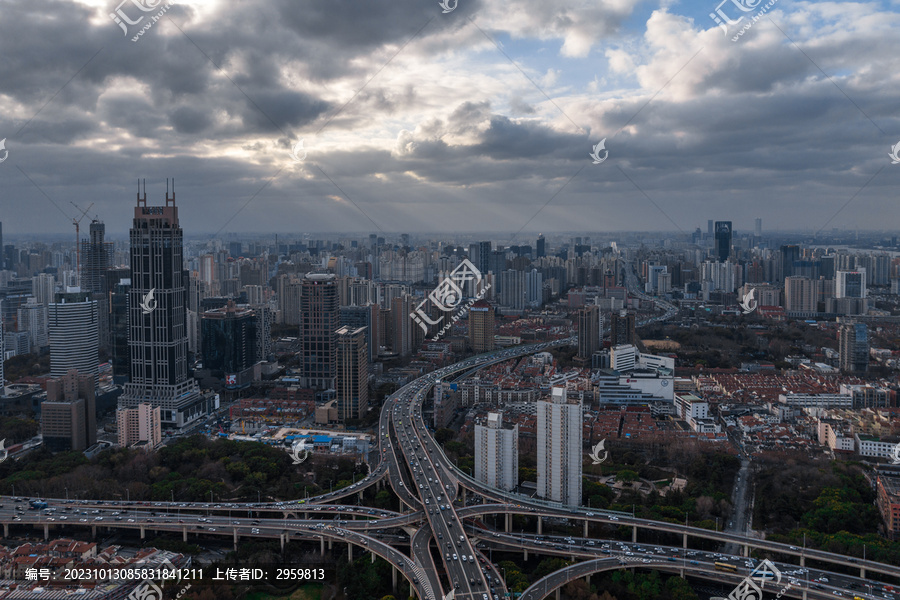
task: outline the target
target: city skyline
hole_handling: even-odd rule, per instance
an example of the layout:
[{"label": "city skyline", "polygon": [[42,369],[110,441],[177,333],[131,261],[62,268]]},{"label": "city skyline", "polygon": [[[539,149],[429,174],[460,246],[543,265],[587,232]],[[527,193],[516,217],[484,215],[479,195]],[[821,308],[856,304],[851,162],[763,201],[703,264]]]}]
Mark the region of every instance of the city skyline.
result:
[{"label": "city skyline", "polygon": [[[690,231],[698,214],[731,221],[750,231],[760,216],[768,230],[893,227],[890,191],[897,175],[889,155],[898,142],[896,58],[887,51],[899,16],[893,4],[811,4],[780,1],[736,42],[709,15],[718,8],[707,2],[546,5],[530,0],[513,5],[464,2],[447,15],[432,5],[313,4],[300,11],[276,0],[248,5],[196,0],[177,3],[135,42],[109,16],[107,1],[86,0],[60,7],[50,2],[13,2],[18,17],[0,24],[0,49],[11,60],[0,68],[0,91],[10,98],[0,125],[5,147],[0,176],[8,233],[66,233],[78,204],[118,233],[128,226],[124,210],[138,176],[152,181],[154,194],[164,177],[178,179],[184,222],[196,233],[287,230],[454,231],[563,231],[593,220],[607,230]],[[604,139],[608,158],[591,165],[590,151]]]}]

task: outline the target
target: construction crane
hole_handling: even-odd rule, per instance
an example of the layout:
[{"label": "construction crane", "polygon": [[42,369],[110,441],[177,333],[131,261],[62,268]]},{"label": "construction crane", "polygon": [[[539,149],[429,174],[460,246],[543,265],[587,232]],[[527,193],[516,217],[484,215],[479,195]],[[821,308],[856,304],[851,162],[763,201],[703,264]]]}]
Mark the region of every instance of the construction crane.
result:
[{"label": "construction crane", "polygon": [[80,248],[80,221],[83,219],[94,203],[90,204],[87,209],[82,209],[73,202],[69,202],[81,213],[77,219],[73,217],[72,221],[76,230],[76,263],[75,267],[77,284],[81,286],[80,267],[81,269]]}]

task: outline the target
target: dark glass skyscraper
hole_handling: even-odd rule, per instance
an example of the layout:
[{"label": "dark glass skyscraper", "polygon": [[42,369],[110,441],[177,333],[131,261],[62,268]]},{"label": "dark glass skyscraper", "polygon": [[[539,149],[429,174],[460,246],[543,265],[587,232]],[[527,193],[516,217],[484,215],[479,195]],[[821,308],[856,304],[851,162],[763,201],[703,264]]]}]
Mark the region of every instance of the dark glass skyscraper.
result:
[{"label": "dark glass skyscraper", "polygon": [[301,370],[304,386],[322,390],[333,389],[335,380],[336,332],[340,325],[340,317],[338,293],[334,274],[314,274],[310,273],[303,280],[301,289],[300,312]]},{"label": "dark glass skyscraper", "polygon": [[113,245],[105,241],[105,225],[96,219],[90,223],[90,233],[89,240],[82,241],[81,287],[84,292],[103,294],[107,292],[106,286],[107,282],[105,271],[112,266],[113,258]]},{"label": "dark glass skyscraper", "polygon": [[164,425],[180,427],[200,417],[205,411],[199,389],[188,373],[188,339],[186,317],[186,277],[183,267],[183,232],[179,225],[174,193],[166,193],[166,206],[147,206],[146,190],[142,196],[138,193],[130,239],[131,284],[128,299],[130,366],[130,379],[120,400],[120,408],[133,408],[144,402],[161,407],[161,420]]},{"label": "dark glass skyscraper", "polygon": [[719,262],[724,262],[729,258],[732,244],[732,221],[716,221],[714,226],[715,236],[715,249],[716,257]]}]

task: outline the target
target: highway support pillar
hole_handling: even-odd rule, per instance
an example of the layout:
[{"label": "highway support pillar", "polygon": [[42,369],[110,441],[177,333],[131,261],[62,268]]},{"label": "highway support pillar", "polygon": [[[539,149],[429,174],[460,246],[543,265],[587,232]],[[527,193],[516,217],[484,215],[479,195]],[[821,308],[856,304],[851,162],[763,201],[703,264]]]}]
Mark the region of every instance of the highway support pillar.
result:
[{"label": "highway support pillar", "polygon": [[333,549],[333,540],[329,538],[328,543],[328,549],[329,551]]},{"label": "highway support pillar", "polygon": [[523,561],[526,562],[528,561],[528,552],[527,548],[524,548],[523,550],[524,554]]},{"label": "highway support pillar", "polygon": [[864,567],[861,567],[860,570],[860,578],[862,579],[866,579],[866,571]]},{"label": "highway support pillar", "polygon": [[801,555],[800,560],[800,565],[801,567],[805,567],[805,556],[803,555]]},{"label": "highway support pillar", "polygon": [[140,539],[144,540],[146,536],[145,530],[145,526],[142,524],[140,527]]},{"label": "highway support pillar", "polygon": [[3,527],[3,537],[8,539],[9,535],[9,524],[4,522]]},{"label": "highway support pillar", "polygon": [[687,549],[688,545],[688,537],[687,533],[684,533],[683,536],[683,548],[686,549]]},{"label": "highway support pillar", "polygon": [[374,564],[376,559],[376,556],[374,552],[370,552],[371,559],[371,563]]},{"label": "highway support pillar", "polygon": [[97,528],[96,526],[92,526],[92,539],[96,539],[97,535]]},{"label": "highway support pillar", "polygon": [[743,548],[743,556],[745,557],[749,557],[750,555],[750,548],[748,545],[744,545]]},{"label": "highway support pillar", "polygon": [[352,544],[348,542],[348,562],[352,563],[353,559],[353,546]]},{"label": "highway support pillar", "polygon": [[285,543],[285,536],[282,532],[281,534],[279,534],[280,547],[282,552],[284,551]]},{"label": "highway support pillar", "polygon": [[505,516],[505,532],[508,533],[511,531],[511,524],[512,516],[510,513],[506,513]]},{"label": "highway support pillar", "polygon": [[325,553],[325,541],[324,537],[320,537],[320,556],[324,557]]},{"label": "highway support pillar", "polygon": [[537,526],[537,534],[540,535],[542,534],[542,517],[540,516],[538,517]]},{"label": "highway support pillar", "polygon": [[238,549],[238,543],[239,537],[238,532],[236,527],[233,531],[233,538],[234,550],[237,551]]},{"label": "highway support pillar", "polygon": [[584,580],[589,589],[590,585],[590,574],[586,574],[588,575],[585,575]]},{"label": "highway support pillar", "polygon": [[398,576],[398,571],[396,567],[392,567],[392,592],[395,593],[397,592]]},{"label": "highway support pillar", "polygon": [[44,526],[44,540],[48,540],[49,538],[49,524],[45,523]]},{"label": "highway support pillar", "polygon": [[588,520],[584,520],[583,534],[583,538],[588,538],[588,524],[589,524]]},{"label": "highway support pillar", "polygon": [[462,497],[463,503],[465,506],[467,492],[466,488],[462,488]]},{"label": "highway support pillar", "polygon": [[188,534],[187,527],[183,527],[182,529],[183,537],[183,542],[187,542],[188,540]]},{"label": "highway support pillar", "polygon": [[309,520],[309,513],[303,513],[303,519],[305,520]]},{"label": "highway support pillar", "polygon": [[561,588],[557,587],[555,591],[555,598],[556,600],[560,600],[561,598]]},{"label": "highway support pillar", "polygon": [[361,491],[359,491],[358,496],[360,502],[364,501],[363,500],[363,492]]},{"label": "highway support pillar", "polygon": [[635,526],[633,527],[632,538],[632,543],[637,543],[637,530],[638,532],[637,526]]}]

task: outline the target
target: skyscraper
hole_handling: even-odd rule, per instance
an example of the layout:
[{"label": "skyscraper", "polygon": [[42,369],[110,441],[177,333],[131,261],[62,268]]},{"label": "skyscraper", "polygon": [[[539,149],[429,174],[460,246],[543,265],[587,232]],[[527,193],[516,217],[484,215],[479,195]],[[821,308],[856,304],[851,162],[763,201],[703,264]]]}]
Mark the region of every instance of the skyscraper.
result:
[{"label": "skyscraper", "polygon": [[637,340],[635,314],[622,310],[611,315],[610,330],[610,341],[612,346],[623,345],[636,345]]},{"label": "skyscraper", "polygon": [[794,276],[794,263],[800,259],[800,247],[797,245],[784,245],[780,247],[781,257],[781,279]]},{"label": "skyscraper", "polygon": [[44,442],[49,449],[56,451],[73,450],[82,451],[96,443],[96,418],[95,383],[93,375],[80,375],[77,370],[71,369],[60,378],[52,378],[47,381],[47,399],[41,403],[41,429]]},{"label": "skyscraper", "polygon": [[490,269],[490,262],[492,250],[492,244],[489,240],[470,244],[469,249],[469,258],[472,263],[482,274],[486,274]]},{"label": "skyscraper", "polygon": [[18,310],[18,330],[21,332],[27,332],[29,339],[29,352],[37,353],[43,348],[47,347],[49,343],[48,332],[48,306],[38,303],[34,297],[30,297],[25,305],[20,306]]},{"label": "skyscraper", "polygon": [[138,192],[130,238],[131,286],[128,291],[130,370],[130,380],[119,400],[119,408],[135,408],[143,402],[159,408],[163,424],[181,428],[205,414],[204,400],[196,383],[188,371],[188,338],[186,312],[186,283],[189,278],[183,268],[183,232],[179,223],[174,191],[165,193],[165,206],[148,206],[145,188],[142,196]]},{"label": "skyscraper", "polygon": [[582,491],[582,430],[583,418],[581,399],[568,399],[565,387],[553,387],[550,398],[537,401],[537,493],[539,497],[571,506],[581,505]]},{"label": "skyscraper", "polygon": [[105,231],[105,224],[95,219],[90,224],[89,239],[81,242],[82,263],[81,268],[81,290],[89,293],[107,294],[106,286],[107,282],[105,271],[113,265],[113,244],[104,241]]},{"label": "skyscraper", "polygon": [[335,376],[336,331],[340,326],[340,318],[338,292],[334,274],[310,273],[302,280],[300,303],[301,376],[305,387],[322,390],[333,389]]},{"label": "skyscraper", "polygon": [[46,306],[55,301],[55,296],[56,282],[53,275],[46,273],[40,273],[32,278],[32,295],[36,298],[37,302]]},{"label": "skyscraper", "polygon": [[602,324],[599,306],[595,305],[587,305],[578,310],[576,314],[578,337],[578,350],[577,357],[583,361],[590,361],[593,354],[601,349],[601,332]]},{"label": "skyscraper", "polygon": [[535,257],[540,258],[546,256],[546,241],[543,234],[539,234],[536,243],[536,250]]},{"label": "skyscraper", "polygon": [[869,347],[867,327],[864,323],[846,323],[841,325],[839,332],[840,364],[841,371],[847,373],[864,373],[868,370],[869,356]]},{"label": "skyscraper", "polygon": [[354,329],[365,328],[366,332],[367,358],[370,364],[378,354],[378,334],[380,315],[380,311],[378,305],[374,304],[370,304],[363,306],[345,306],[340,308],[340,326],[348,326]]},{"label": "skyscraper", "polygon": [[715,254],[719,262],[723,262],[727,261],[731,253],[732,239],[732,221],[715,221]]},{"label": "skyscraper", "polygon": [[81,375],[90,375],[95,377],[99,372],[98,366],[99,358],[99,318],[97,302],[90,299],[90,294],[81,292],[59,293],[56,301],[48,306],[48,328],[50,352],[51,377],[61,377],[67,374],[70,369],[77,369]]},{"label": "skyscraper", "polygon": [[343,422],[349,419],[360,419],[365,415],[368,409],[368,351],[366,347],[366,328],[352,328],[348,326],[343,326],[337,330],[336,335],[337,340],[336,367],[336,403],[339,420]]},{"label": "skyscraper", "polygon": [[488,412],[486,425],[476,424],[475,429],[475,453],[474,478],[494,488],[511,491],[518,485],[518,424],[503,427],[502,413],[494,412]]},{"label": "skyscraper", "polygon": [[247,305],[239,307],[230,299],[225,307],[204,312],[201,316],[201,346],[204,368],[216,372],[213,376],[222,376],[229,383],[228,375],[235,375],[234,385],[249,383],[249,376],[245,381],[244,372],[264,358],[257,355],[257,315]]},{"label": "skyscraper", "polygon": [[475,353],[478,354],[490,351],[494,349],[494,329],[495,325],[493,308],[484,300],[478,300],[470,307],[468,316],[469,338],[469,342]]},{"label": "skyscraper", "polygon": [[762,219],[760,218],[756,218],[755,221],[755,236],[757,237],[761,237],[762,235]]},{"label": "skyscraper", "polygon": [[835,298],[865,298],[867,294],[866,271],[863,267],[854,271],[837,271],[835,277]]}]

